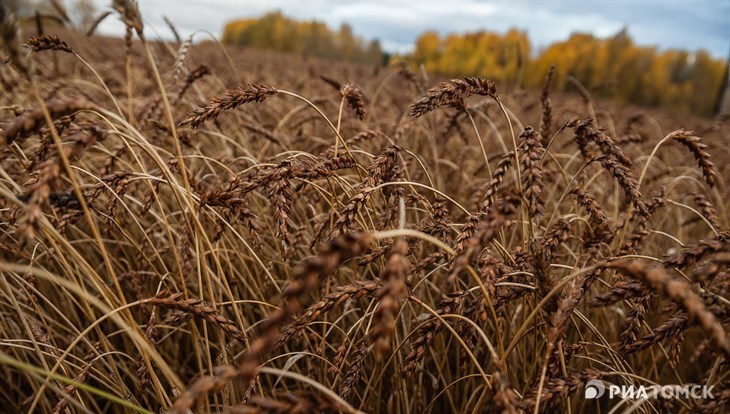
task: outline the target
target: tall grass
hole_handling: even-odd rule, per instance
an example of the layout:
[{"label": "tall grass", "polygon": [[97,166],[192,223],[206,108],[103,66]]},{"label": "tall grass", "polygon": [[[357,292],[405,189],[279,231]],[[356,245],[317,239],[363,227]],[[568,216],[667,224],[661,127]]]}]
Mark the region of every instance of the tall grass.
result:
[{"label": "tall grass", "polygon": [[[730,246],[727,125],[697,118],[676,119],[654,112],[550,92],[549,77],[542,92],[501,91],[496,83],[480,78],[453,79],[427,90],[432,80],[403,68],[367,67],[182,41],[179,46],[143,39],[140,15],[132,2],[115,1],[115,8],[138,40],[125,42],[67,31],[26,39],[4,15],[2,30],[8,64],[0,66],[0,190],[2,205],[0,244],[0,405],[8,412],[464,412],[606,412],[634,409],[643,412],[724,412],[730,399],[729,278]],[[593,379],[621,385],[696,384],[714,386],[715,399],[651,399],[635,402],[583,398],[584,383]]]}]

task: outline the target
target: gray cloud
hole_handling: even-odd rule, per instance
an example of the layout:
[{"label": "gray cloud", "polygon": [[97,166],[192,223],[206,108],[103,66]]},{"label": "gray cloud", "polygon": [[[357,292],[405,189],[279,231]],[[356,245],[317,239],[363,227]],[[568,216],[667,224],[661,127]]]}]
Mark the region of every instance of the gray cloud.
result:
[{"label": "gray cloud", "polygon": [[[437,30],[440,34],[481,30],[503,32],[514,26],[527,31],[535,48],[543,47],[555,41],[564,40],[573,32],[579,31],[592,33],[598,36],[609,36],[626,26],[638,44],[655,45],[662,48],[706,49],[716,56],[725,58],[730,50],[730,0],[682,1],[486,1],[470,0],[448,1],[313,1],[291,0],[254,1],[212,0],[140,0],[140,6],[149,35],[169,39],[171,35],[162,18],[163,14],[173,21],[183,36],[187,36],[197,30],[207,30],[219,37],[224,23],[236,18],[260,16],[269,11],[278,10],[291,17],[301,19],[318,19],[335,28],[344,23],[349,23],[357,34],[369,39],[380,38],[385,49],[396,52],[409,52],[418,35],[426,30]],[[117,18],[108,18],[98,30],[104,34],[122,35],[124,28]],[[110,1],[95,1],[100,9],[107,8]]]}]

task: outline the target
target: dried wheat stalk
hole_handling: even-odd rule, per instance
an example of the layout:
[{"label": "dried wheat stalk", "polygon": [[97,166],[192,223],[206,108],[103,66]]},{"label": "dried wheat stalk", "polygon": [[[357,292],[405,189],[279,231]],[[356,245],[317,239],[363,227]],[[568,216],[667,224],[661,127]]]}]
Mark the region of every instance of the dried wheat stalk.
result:
[{"label": "dried wheat stalk", "polygon": [[416,118],[420,117],[442,106],[474,94],[487,96],[497,99],[497,93],[496,85],[492,81],[480,78],[472,77],[468,77],[460,79],[453,79],[429,90],[426,96],[418,100],[410,106],[410,116]]},{"label": "dried wheat stalk", "polygon": [[226,91],[224,97],[217,97],[212,99],[207,106],[194,108],[179,124],[179,126],[189,125],[193,129],[197,128],[206,121],[216,119],[222,111],[234,109],[240,105],[252,102],[263,102],[270,96],[275,94],[279,91],[271,87],[265,85],[249,84],[248,86]]}]

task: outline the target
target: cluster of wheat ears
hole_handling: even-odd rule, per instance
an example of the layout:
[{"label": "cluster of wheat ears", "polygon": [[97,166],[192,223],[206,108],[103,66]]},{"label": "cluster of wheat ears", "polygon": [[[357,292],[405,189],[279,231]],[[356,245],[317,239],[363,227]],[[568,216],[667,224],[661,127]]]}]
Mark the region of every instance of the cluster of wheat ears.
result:
[{"label": "cluster of wheat ears", "polygon": [[[4,44],[0,77],[0,407],[3,412],[283,412],[610,412],[725,412],[730,400],[730,301],[730,227],[727,213],[728,129],[722,122],[598,108],[584,87],[582,97],[551,100],[549,73],[542,94],[501,94],[497,84],[481,78],[452,79],[428,90],[429,77],[405,67],[376,68],[225,48],[215,41],[192,47],[192,37],[175,43],[147,42],[135,3],[113,2],[128,29],[125,42],[67,31],[22,38],[11,16],[4,15],[0,31]],[[713,399],[665,398],[632,401],[582,398],[585,382],[594,379],[620,385],[697,384],[712,386]],[[663,129],[677,122],[694,124],[696,132]]]}]

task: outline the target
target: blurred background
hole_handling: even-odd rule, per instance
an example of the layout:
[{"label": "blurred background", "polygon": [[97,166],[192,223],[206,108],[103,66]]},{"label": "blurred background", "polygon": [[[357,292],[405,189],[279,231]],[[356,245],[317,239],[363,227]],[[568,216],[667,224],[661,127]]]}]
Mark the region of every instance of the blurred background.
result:
[{"label": "blurred background", "polygon": [[[584,86],[595,97],[709,117],[727,115],[730,111],[728,60],[730,53],[730,0],[688,1],[315,1],[262,1],[144,0],[139,2],[148,38],[171,40],[193,36],[196,42],[210,39],[209,33],[228,44],[375,65],[405,64],[444,76],[480,76],[494,80],[503,88],[539,88],[551,65],[557,64],[554,86],[557,90],[569,91]],[[4,0],[29,26],[38,18],[47,26],[67,20],[80,30],[88,30],[103,12],[110,10],[110,0]],[[99,22],[97,33],[113,36],[124,36],[124,26],[118,18],[112,17]],[[70,16],[60,16],[53,2],[60,2]],[[166,19],[173,23],[177,33],[173,32]]]}]

